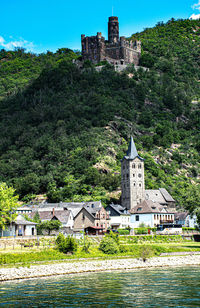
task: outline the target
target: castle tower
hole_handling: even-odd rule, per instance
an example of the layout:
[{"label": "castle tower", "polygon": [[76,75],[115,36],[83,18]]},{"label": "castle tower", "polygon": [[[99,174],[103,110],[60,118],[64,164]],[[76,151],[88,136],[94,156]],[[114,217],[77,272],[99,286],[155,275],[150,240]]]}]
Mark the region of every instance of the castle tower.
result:
[{"label": "castle tower", "polygon": [[108,28],[108,42],[112,44],[114,43],[114,44],[119,42],[119,26],[118,17],[109,17]]},{"label": "castle tower", "polygon": [[121,164],[121,183],[122,189],[121,202],[122,206],[128,208],[126,209],[131,209],[141,202],[145,199],[145,193],[144,170],[144,159],[139,156],[132,137],[131,138],[128,150],[126,156],[122,159]]}]

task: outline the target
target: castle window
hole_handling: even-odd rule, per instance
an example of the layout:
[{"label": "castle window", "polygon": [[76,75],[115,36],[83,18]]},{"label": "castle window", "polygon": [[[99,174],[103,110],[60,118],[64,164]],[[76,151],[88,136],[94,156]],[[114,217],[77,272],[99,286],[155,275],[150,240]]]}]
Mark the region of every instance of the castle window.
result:
[{"label": "castle window", "polygon": [[136,215],[136,221],[139,221],[139,215]]}]

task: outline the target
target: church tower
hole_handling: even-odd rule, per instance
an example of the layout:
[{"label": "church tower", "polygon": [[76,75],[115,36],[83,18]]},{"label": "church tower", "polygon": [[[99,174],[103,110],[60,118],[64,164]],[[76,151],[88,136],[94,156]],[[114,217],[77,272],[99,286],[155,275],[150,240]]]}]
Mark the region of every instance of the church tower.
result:
[{"label": "church tower", "polygon": [[144,159],[139,156],[132,137],[131,138],[128,150],[126,156],[122,159],[121,164],[121,183],[122,189],[121,202],[122,206],[128,208],[126,209],[131,209],[141,202],[145,199],[145,193],[144,170]]}]

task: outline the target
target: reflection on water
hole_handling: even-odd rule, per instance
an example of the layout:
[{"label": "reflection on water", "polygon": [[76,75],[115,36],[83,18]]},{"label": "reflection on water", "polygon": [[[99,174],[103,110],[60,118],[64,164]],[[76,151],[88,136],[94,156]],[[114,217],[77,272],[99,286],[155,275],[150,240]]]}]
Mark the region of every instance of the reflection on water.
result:
[{"label": "reflection on water", "polygon": [[124,272],[96,273],[80,275],[75,275],[41,279],[12,282],[0,284],[0,307],[96,307],[164,307],[200,307],[200,267],[186,267],[184,268],[157,269],[151,270],[143,270]]}]

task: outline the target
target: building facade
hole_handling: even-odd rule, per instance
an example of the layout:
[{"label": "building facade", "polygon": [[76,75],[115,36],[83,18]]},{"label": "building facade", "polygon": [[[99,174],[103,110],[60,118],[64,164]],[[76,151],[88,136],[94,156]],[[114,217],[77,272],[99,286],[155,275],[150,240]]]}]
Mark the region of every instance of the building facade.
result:
[{"label": "building facade", "polygon": [[144,170],[144,159],[139,156],[138,154],[132,137],[131,138],[128,150],[126,156],[122,159],[121,166],[121,183],[122,191],[121,200],[122,206],[130,210],[145,199],[145,193]]},{"label": "building facade", "polygon": [[113,17],[109,17],[108,28],[108,40],[105,40],[105,37],[102,36],[101,32],[98,32],[96,36],[89,36],[81,35],[82,52],[83,61],[88,60],[96,64],[102,61],[106,61],[114,65],[118,65],[129,64],[133,63],[134,65],[138,66],[139,62],[139,59],[141,55],[141,41],[128,41],[123,37],[119,37],[119,26],[118,17]]},{"label": "building facade", "polygon": [[130,210],[145,200],[149,200],[160,204],[164,208],[169,208],[172,212],[175,211],[175,201],[173,198],[165,188],[160,188],[156,190],[145,190],[144,162],[144,159],[139,156],[134,142],[132,137],[131,137],[127,154],[123,158],[121,162],[121,192],[122,190],[121,199],[121,205],[127,209]]}]

